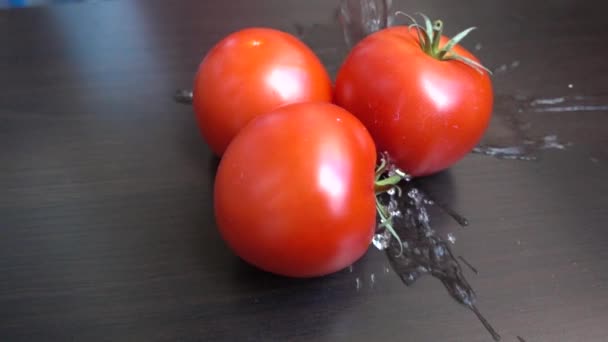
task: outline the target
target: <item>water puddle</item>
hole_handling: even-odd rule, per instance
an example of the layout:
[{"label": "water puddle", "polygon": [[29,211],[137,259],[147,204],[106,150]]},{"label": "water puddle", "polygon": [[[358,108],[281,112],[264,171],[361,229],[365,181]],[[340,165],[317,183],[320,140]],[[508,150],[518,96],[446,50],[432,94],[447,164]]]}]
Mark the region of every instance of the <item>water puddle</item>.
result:
[{"label": "water puddle", "polygon": [[[539,97],[533,98],[521,96],[496,96],[495,101],[495,107],[491,123],[483,140],[470,152],[500,159],[523,160],[539,160],[545,150],[565,150],[574,144],[559,137],[556,133],[549,131],[544,127],[534,127],[533,122],[538,123],[538,115],[548,116],[553,113],[557,115],[587,113],[595,113],[608,112],[608,98],[604,96],[585,96],[578,95],[574,96]],[[593,161],[598,159],[591,156],[589,160]]]}]

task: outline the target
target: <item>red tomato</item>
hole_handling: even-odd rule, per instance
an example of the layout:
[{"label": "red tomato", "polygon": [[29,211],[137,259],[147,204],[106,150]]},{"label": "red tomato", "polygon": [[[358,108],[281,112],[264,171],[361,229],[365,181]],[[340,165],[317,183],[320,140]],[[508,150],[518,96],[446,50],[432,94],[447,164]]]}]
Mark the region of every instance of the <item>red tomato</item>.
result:
[{"label": "red tomato", "polygon": [[234,252],[247,262],[272,273],[295,277],[309,277],[325,275],[349,266],[365,253],[373,236],[376,221],[374,179],[376,152],[372,138],[359,120],[343,109],[330,103],[299,103],[285,106],[256,118],[243,128],[227,148],[218,168],[214,187],[214,202],[216,221],[223,238]]},{"label": "red tomato", "polygon": [[206,142],[217,155],[221,156],[231,140],[244,125],[254,117],[283,105],[296,102],[321,101],[331,102],[331,80],[323,65],[309,47],[295,37],[285,32],[267,28],[249,28],[230,34],[214,46],[201,62],[196,75],[193,90],[193,103],[201,133]]},{"label": "red tomato", "polygon": [[[421,47],[416,29],[405,27],[392,27],[374,33],[358,43],[349,54],[337,75],[334,101],[355,115],[366,125],[374,139],[378,150],[388,152],[396,165],[413,176],[422,176],[432,174],[447,168],[469,153],[482,137],[490,121],[493,103],[493,93],[488,72],[457,60],[441,60],[426,53]],[[459,45],[455,45],[451,52],[479,63],[476,57]],[[439,47],[443,47],[449,39],[440,35]]]}]

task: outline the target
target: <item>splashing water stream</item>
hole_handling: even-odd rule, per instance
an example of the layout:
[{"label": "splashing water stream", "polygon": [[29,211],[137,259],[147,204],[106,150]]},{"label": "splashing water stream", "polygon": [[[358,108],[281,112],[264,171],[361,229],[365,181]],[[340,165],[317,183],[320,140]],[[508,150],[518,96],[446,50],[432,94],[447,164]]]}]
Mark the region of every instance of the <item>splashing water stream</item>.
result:
[{"label": "splashing water stream", "polygon": [[[421,276],[428,274],[440,280],[452,298],[472,311],[495,340],[499,341],[501,337],[480,312],[476,305],[476,297],[475,292],[463,274],[459,259],[476,273],[476,269],[461,257],[455,258],[450,246],[455,240],[452,234],[446,234],[447,241],[432,228],[428,209],[437,204],[415,186],[411,181],[405,181],[403,185],[404,198],[399,198],[397,192],[381,194],[381,201],[387,208],[394,208],[391,214],[394,229],[402,241],[401,247],[397,240],[391,238],[391,234],[385,229],[380,229],[374,237],[373,243],[377,248],[385,251],[392,267],[406,286],[412,286]],[[454,219],[460,226],[468,222],[465,218],[450,209],[446,210],[446,206],[439,206],[443,211]]]}]

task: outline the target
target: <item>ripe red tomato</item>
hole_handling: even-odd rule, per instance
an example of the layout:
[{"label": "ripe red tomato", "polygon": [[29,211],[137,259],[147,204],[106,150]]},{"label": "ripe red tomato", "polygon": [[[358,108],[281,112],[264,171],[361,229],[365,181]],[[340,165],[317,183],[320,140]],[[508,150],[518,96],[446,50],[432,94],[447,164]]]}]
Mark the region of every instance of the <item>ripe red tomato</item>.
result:
[{"label": "ripe red tomato", "polygon": [[245,261],[267,271],[284,276],[309,277],[325,275],[349,266],[365,253],[373,236],[376,220],[374,179],[376,152],[372,138],[359,120],[343,109],[330,103],[300,103],[284,106],[270,113],[256,117],[240,131],[227,148],[218,168],[214,187],[214,204],[216,221],[222,236],[232,250]]},{"label": "ripe red tomato", "polygon": [[331,80],[322,63],[309,47],[295,37],[285,32],[267,28],[248,28],[230,34],[215,45],[207,54],[199,66],[193,88],[193,104],[200,130],[206,142],[217,155],[221,156],[231,140],[244,125],[255,116],[272,110],[282,105],[298,102],[317,101],[331,102]]},{"label": "ripe red tomato", "polygon": [[[474,63],[479,63],[477,59],[460,45],[455,45],[449,53],[443,55],[443,60],[424,51],[415,28],[396,26],[376,32],[358,43],[350,52],[337,75],[334,101],[358,117],[367,127],[374,139],[378,150],[388,152],[396,165],[413,176],[422,176],[432,174],[447,168],[461,159],[477,144],[485,132],[490,121],[493,103],[493,91],[488,73],[482,69],[448,57],[458,55],[469,59]],[[440,34],[439,48],[444,47],[448,39]],[[432,53],[439,54],[438,46]]]}]

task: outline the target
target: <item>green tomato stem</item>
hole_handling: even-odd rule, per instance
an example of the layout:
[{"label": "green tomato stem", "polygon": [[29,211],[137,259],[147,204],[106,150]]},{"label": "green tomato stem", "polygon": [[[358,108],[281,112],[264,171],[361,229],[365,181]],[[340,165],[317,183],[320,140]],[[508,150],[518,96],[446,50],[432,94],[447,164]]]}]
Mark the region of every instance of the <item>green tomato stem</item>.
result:
[{"label": "green tomato stem", "polygon": [[388,159],[388,155],[385,153],[381,155],[379,164],[376,169],[375,181],[376,207],[380,220],[380,224],[378,228],[388,230],[391,235],[396,239],[399,244],[399,257],[403,252],[403,243],[393,226],[392,214],[389,211],[387,207],[380,202],[379,197],[382,194],[391,191],[395,191],[400,198],[402,191],[398,184],[404,180],[411,180],[410,176],[398,168],[394,168]]},{"label": "green tomato stem", "polygon": [[436,20],[433,25],[431,55],[434,57],[440,59],[439,56],[439,45],[441,38],[442,34],[443,24],[441,20]]},{"label": "green tomato stem", "polygon": [[425,14],[418,13],[422,18],[425,26],[419,25],[413,17],[401,11],[397,11],[395,15],[403,15],[414,23],[408,26],[417,30],[418,39],[420,47],[426,54],[440,61],[457,61],[466,64],[481,73],[486,72],[492,74],[490,70],[481,64],[471,59],[460,55],[454,52],[453,48],[471,32],[475,27],[468,28],[457,34],[444,45],[440,48],[440,43],[443,32],[443,22],[440,20],[431,21]]}]

